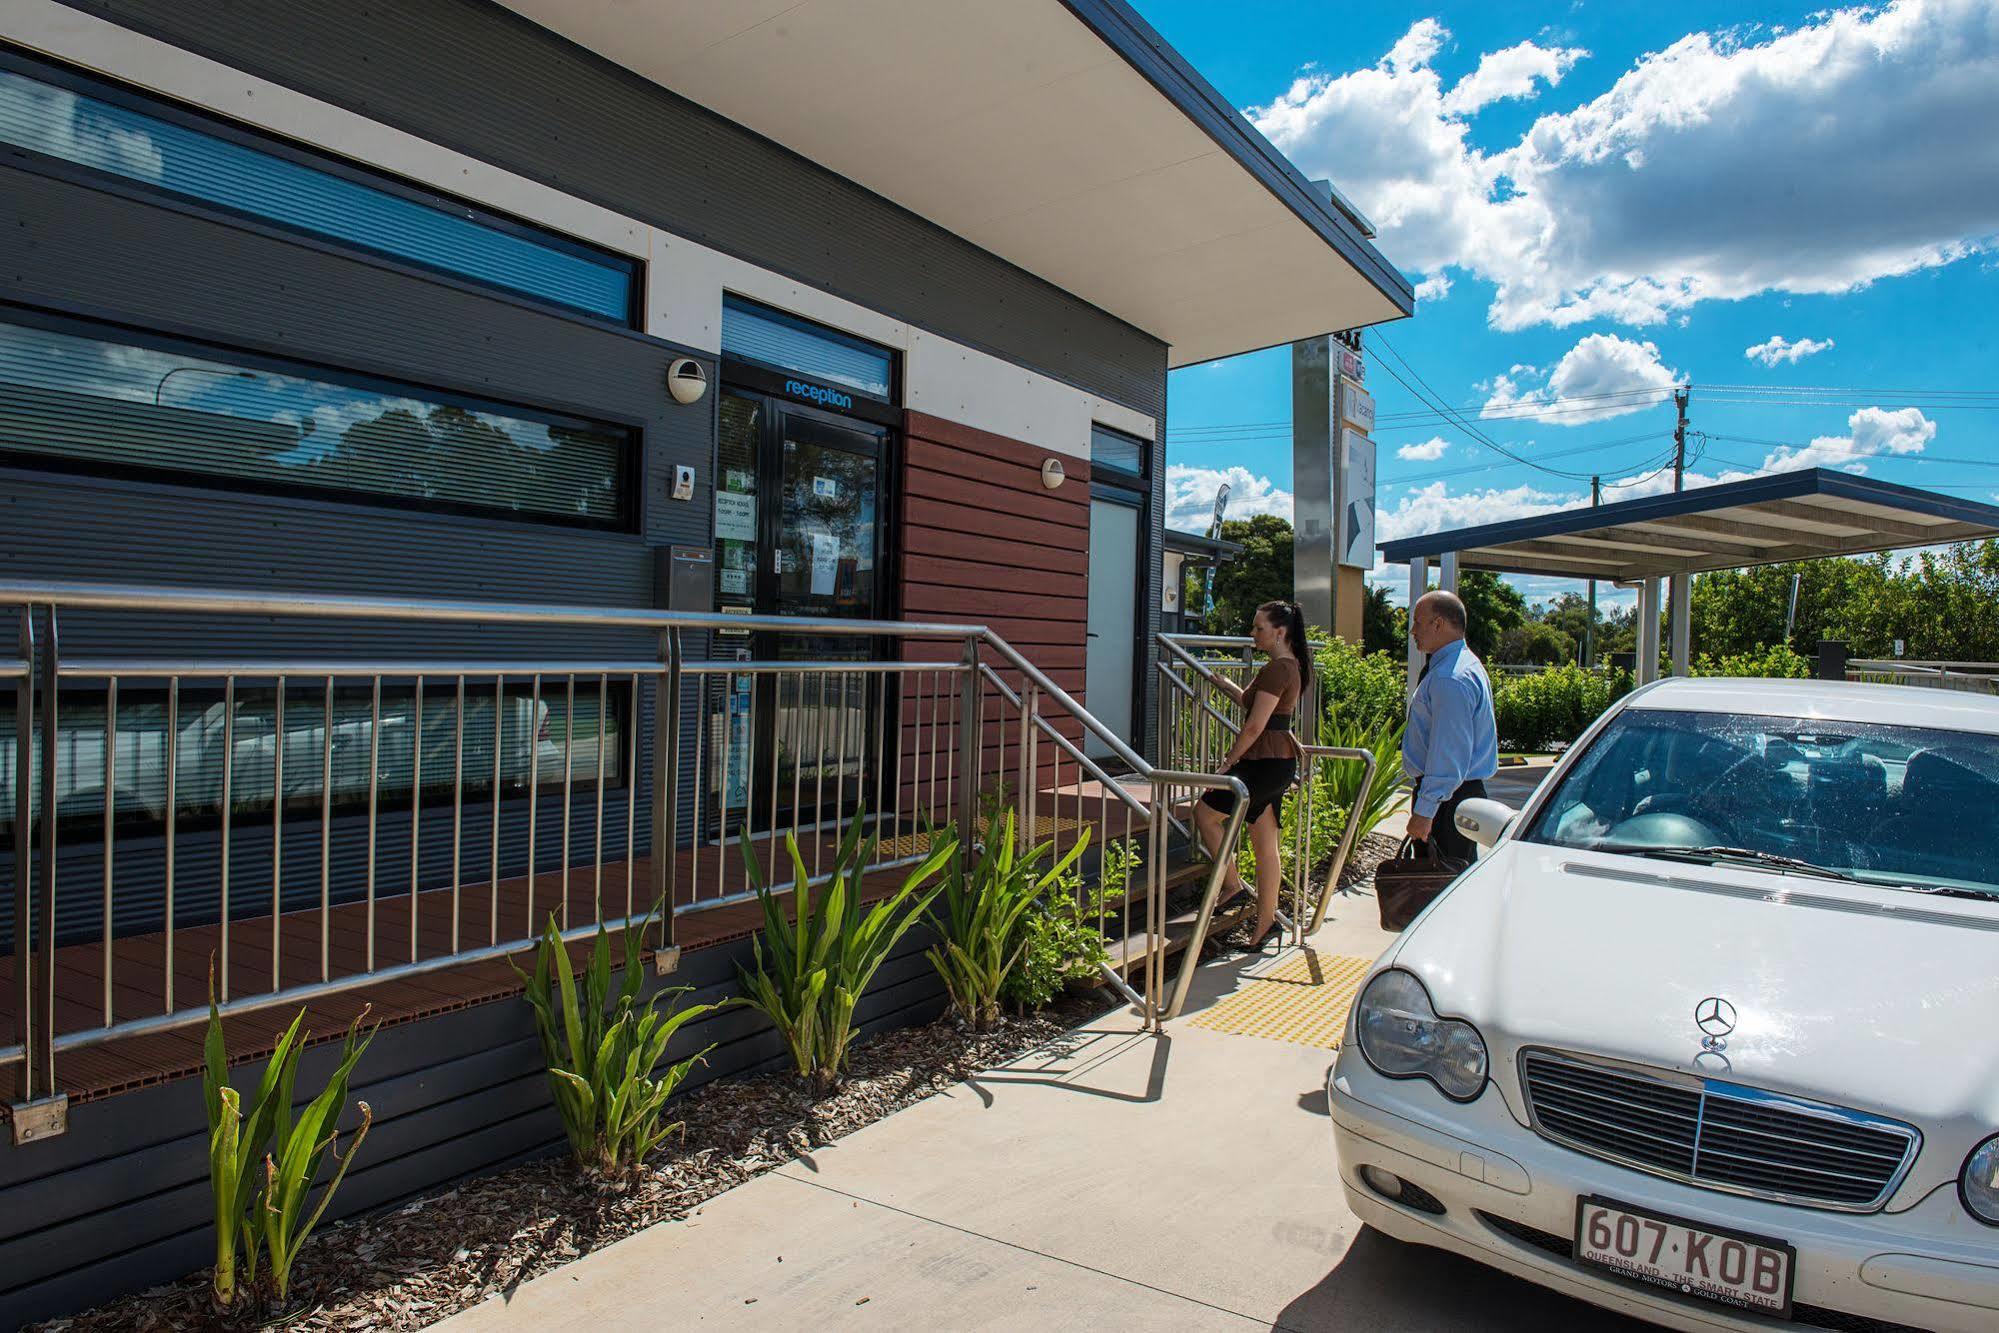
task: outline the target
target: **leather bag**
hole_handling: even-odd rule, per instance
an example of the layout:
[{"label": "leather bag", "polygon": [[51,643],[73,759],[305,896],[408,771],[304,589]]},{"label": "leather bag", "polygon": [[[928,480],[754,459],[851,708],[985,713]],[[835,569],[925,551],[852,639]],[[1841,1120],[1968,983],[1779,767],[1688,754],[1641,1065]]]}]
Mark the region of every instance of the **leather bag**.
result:
[{"label": "leather bag", "polygon": [[1441,856],[1429,842],[1423,842],[1419,853],[1417,844],[1405,837],[1394,856],[1380,864],[1375,871],[1375,886],[1381,927],[1386,930],[1401,931],[1430,902],[1468,867],[1468,861]]}]

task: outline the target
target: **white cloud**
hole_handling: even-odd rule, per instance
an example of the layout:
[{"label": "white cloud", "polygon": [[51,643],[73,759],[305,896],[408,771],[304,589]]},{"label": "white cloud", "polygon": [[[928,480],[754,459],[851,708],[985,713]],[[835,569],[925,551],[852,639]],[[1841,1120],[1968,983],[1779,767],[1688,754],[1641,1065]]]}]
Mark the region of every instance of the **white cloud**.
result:
[{"label": "white cloud", "polygon": [[1402,445],[1397,449],[1397,458],[1408,461],[1435,461],[1441,458],[1448,448],[1448,442],[1442,437],[1434,437],[1427,441]]},{"label": "white cloud", "polygon": [[1704,300],[1744,298],[1762,292],[1835,293],[1988,250],[1999,241],[1999,137],[1965,129],[1999,122],[1999,27],[1991,0],[1897,0],[1884,6],[1826,11],[1792,31],[1695,33],[1640,59],[1604,93],[1574,108],[1542,116],[1517,143],[1490,153],[1470,144],[1463,108],[1489,89],[1518,88],[1519,65],[1495,64],[1491,83],[1445,89],[1430,62],[1449,34],[1431,18],[1416,24],[1377,65],[1335,76],[1308,70],[1278,97],[1248,114],[1309,175],[1331,177],[1379,226],[1383,251],[1408,271],[1430,275],[1455,267],[1496,284],[1488,322],[1501,329],[1606,319],[1639,325],[1661,322]]},{"label": "white cloud", "polygon": [[1800,448],[1779,448],[1767,455],[1762,466],[1765,471],[1828,467],[1854,472],[1866,471],[1864,460],[1875,455],[1904,456],[1921,452],[1935,435],[1937,426],[1914,407],[1891,410],[1866,406],[1850,414],[1846,436],[1820,436]]},{"label": "white cloud", "polygon": [[1773,367],[1781,362],[1794,364],[1805,358],[1833,348],[1835,344],[1832,339],[1818,340],[1803,338],[1790,342],[1780,335],[1774,335],[1765,342],[1745,348],[1744,353],[1745,358],[1759,361],[1767,367]]},{"label": "white cloud", "polygon": [[1266,478],[1239,466],[1220,469],[1170,464],[1167,469],[1165,526],[1172,530],[1206,533],[1211,517],[1218,487],[1226,482],[1231,488],[1225,518],[1244,519],[1259,514],[1272,514],[1291,522],[1293,518],[1293,495]]},{"label": "white cloud", "polygon": [[1380,507],[1377,516],[1377,541],[1385,542],[1444,530],[1502,522],[1568,507],[1578,501],[1574,494],[1544,490],[1530,482],[1507,488],[1486,487],[1454,492],[1442,480],[1409,489],[1393,506]]},{"label": "white cloud", "polygon": [[164,158],[148,133],[108,123],[105,117],[86,115],[76,94],[0,70],[0,123],[7,123],[15,135],[25,130],[25,146],[55,157],[146,180],[158,180],[163,174]]},{"label": "white cloud", "polygon": [[1425,277],[1414,286],[1414,295],[1419,305],[1443,300],[1451,291],[1453,283],[1448,274],[1439,272]]},{"label": "white cloud", "polygon": [[1483,417],[1526,418],[1572,427],[1645,410],[1664,400],[1681,377],[1661,362],[1656,345],[1605,334],[1590,334],[1579,340],[1551,369],[1544,384],[1524,389],[1521,383],[1537,374],[1534,367],[1517,365],[1508,372],[1483,383],[1489,395],[1479,414]]},{"label": "white cloud", "polygon": [[1589,54],[1580,48],[1546,48],[1525,40],[1514,47],[1483,54],[1475,71],[1461,80],[1443,97],[1442,106],[1447,114],[1469,115],[1492,102],[1509,99],[1532,99],[1538,94],[1538,84],[1557,85],[1571,66]]}]

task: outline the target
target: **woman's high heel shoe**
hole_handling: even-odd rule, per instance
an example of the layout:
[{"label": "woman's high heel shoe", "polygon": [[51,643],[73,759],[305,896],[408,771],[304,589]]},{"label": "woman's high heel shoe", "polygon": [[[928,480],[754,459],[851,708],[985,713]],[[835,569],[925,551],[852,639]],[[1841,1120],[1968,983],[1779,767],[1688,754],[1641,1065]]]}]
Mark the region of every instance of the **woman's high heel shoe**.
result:
[{"label": "woman's high heel shoe", "polygon": [[1262,952],[1272,939],[1281,939],[1282,933],[1282,926],[1274,920],[1267,929],[1242,947],[1246,952],[1257,953]]}]

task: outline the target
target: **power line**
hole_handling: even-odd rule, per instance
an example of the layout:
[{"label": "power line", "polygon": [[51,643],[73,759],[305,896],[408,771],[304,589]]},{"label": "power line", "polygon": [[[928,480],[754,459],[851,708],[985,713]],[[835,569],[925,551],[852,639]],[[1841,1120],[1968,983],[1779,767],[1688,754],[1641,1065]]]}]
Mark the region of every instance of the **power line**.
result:
[{"label": "power line", "polygon": [[1549,474],[1577,481],[1587,480],[1591,474],[1571,472],[1552,468],[1516,453],[1495,441],[1479,429],[1465,421],[1461,413],[1441,406],[1442,398],[1382,334],[1376,332],[1374,340],[1423,387],[1420,391],[1409,383],[1391,364],[1381,363],[1393,378],[1418,399],[1443,412],[1451,422],[1477,442],[1514,461]]}]

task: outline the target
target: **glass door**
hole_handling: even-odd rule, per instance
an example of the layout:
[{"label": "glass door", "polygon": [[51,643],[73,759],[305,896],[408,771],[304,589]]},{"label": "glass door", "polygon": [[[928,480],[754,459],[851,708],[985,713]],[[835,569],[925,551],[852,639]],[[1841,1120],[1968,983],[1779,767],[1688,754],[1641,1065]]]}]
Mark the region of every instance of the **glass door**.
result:
[{"label": "glass door", "polygon": [[[796,618],[876,619],[883,610],[888,429],[733,389],[722,394],[716,521],[717,607]],[[871,791],[872,757],[878,755],[881,695],[876,677],[826,664],[872,661],[881,649],[876,639],[786,632],[735,637],[735,656],[767,662],[799,662],[801,670],[737,679],[726,693],[718,680],[708,694],[711,817],[704,818],[709,836],[736,832],[746,822],[752,833],[837,823]],[[727,656],[732,641],[725,635],[717,646]]]}]

